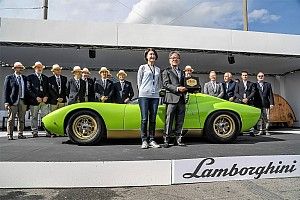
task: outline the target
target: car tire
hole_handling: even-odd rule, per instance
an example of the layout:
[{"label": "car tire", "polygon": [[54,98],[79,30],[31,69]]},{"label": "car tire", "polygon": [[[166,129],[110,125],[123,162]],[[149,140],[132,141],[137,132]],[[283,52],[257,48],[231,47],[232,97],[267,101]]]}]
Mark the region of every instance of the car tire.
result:
[{"label": "car tire", "polygon": [[239,119],[236,114],[229,111],[218,111],[210,115],[205,124],[205,128],[204,130],[206,138],[210,141],[214,143],[229,143],[235,140],[239,134],[241,126],[240,120]]},{"label": "car tire", "polygon": [[105,128],[104,123],[101,117],[96,113],[92,111],[86,110],[81,110],[72,114],[69,119],[67,123],[66,130],[66,132],[69,137],[69,138],[73,143],[83,145],[91,145],[98,144],[103,138],[105,134]]}]

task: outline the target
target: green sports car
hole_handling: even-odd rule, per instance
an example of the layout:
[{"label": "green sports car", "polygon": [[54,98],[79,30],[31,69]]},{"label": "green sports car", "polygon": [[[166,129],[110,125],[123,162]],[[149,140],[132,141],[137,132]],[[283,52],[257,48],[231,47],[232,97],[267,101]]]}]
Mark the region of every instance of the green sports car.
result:
[{"label": "green sports car", "polygon": [[[68,135],[71,141],[78,144],[86,145],[95,144],[106,138],[140,138],[140,129],[141,119],[139,106],[137,101],[130,104],[120,104],[93,102],[80,103],[69,105],[48,114],[42,120],[44,128],[49,132],[59,136]],[[200,93],[196,94],[189,94],[187,99],[185,120],[184,121],[184,133],[188,136],[206,136],[211,142],[218,143],[227,143],[235,140],[240,132],[247,131],[256,124],[260,116],[260,109],[245,105],[231,102]],[[164,130],[165,112],[165,105],[159,105],[156,123],[156,136],[161,136]]]}]

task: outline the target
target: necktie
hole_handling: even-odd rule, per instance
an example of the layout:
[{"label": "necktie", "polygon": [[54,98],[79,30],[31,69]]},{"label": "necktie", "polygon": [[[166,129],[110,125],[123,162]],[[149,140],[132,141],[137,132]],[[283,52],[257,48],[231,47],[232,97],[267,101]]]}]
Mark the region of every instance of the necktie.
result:
[{"label": "necktie", "polygon": [[22,94],[23,92],[22,84],[21,80],[21,76],[19,76],[17,77],[19,88],[19,98],[23,98]]},{"label": "necktie", "polygon": [[106,87],[106,80],[104,78],[103,83],[104,90]]},{"label": "necktie", "polygon": [[216,82],[214,80],[212,83],[214,94],[216,91]]},{"label": "necktie", "polygon": [[175,69],[174,67],[175,73],[176,71],[177,76],[179,79],[180,81],[180,77],[181,78],[179,69],[176,67]]},{"label": "necktie", "polygon": [[226,83],[226,91],[228,91],[228,89],[229,83]]},{"label": "necktie", "polygon": [[43,92],[43,90],[42,79],[41,74],[37,74],[39,81],[39,83],[40,87],[39,87],[41,92]]},{"label": "necktie", "polygon": [[88,79],[85,79],[86,89],[86,93],[85,93],[87,97],[88,95]]},{"label": "necktie", "polygon": [[60,77],[57,77],[56,81],[57,79],[57,84],[59,88],[61,86],[61,82]]},{"label": "necktie", "polygon": [[259,83],[261,89],[263,92],[263,83]]},{"label": "necktie", "polygon": [[246,92],[247,88],[247,82],[242,83],[244,84],[244,93],[243,98],[246,98],[247,96]]},{"label": "necktie", "polygon": [[124,82],[121,82],[121,88],[123,92],[124,89]]},{"label": "necktie", "polygon": [[76,80],[76,85],[79,90],[80,85],[79,84],[79,80]]},{"label": "necktie", "polygon": [[56,79],[59,91],[60,94],[61,92],[61,82],[60,77],[57,77]]}]

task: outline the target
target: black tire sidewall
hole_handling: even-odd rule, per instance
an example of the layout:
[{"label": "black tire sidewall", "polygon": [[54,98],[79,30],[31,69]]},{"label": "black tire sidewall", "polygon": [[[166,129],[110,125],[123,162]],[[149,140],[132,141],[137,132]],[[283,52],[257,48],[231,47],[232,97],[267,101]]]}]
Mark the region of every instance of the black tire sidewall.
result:
[{"label": "black tire sidewall", "polygon": [[[74,143],[84,145],[91,145],[99,143],[103,136],[103,135],[104,125],[102,120],[95,112],[86,110],[82,110],[76,112],[71,115],[69,120],[68,120],[66,128],[66,132],[70,140]],[[88,115],[94,118],[96,121],[98,125],[98,129],[96,135],[92,138],[88,140],[84,140],[77,138],[72,129],[72,124],[77,117],[81,115]]]},{"label": "black tire sidewall", "polygon": [[[235,140],[237,137],[239,133],[241,124],[239,119],[236,114],[229,111],[217,111],[210,115],[206,121],[205,126],[205,137],[210,141],[214,143],[229,143]],[[214,131],[213,127],[213,123],[216,117],[220,116],[218,115],[227,115],[234,120],[235,125],[235,129],[230,137],[223,138],[217,135]]]}]

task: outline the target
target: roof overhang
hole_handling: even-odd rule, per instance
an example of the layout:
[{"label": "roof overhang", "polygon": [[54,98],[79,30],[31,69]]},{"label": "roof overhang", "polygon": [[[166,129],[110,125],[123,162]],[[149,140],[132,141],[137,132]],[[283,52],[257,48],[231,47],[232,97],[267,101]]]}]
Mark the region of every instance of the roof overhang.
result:
[{"label": "roof overhang", "polygon": [[[15,19],[10,19],[0,18],[0,60],[11,65],[14,61],[19,60],[30,66],[35,60],[40,60],[47,65],[51,65],[55,62],[70,67],[76,64],[98,68],[99,66],[106,65],[111,68],[116,68],[125,67],[129,69],[136,69],[139,64],[143,63],[143,50],[147,47],[153,47],[159,50],[160,56],[157,64],[164,65],[168,65],[168,52],[175,49],[181,51],[183,55],[182,64],[188,64],[195,66],[197,73],[206,72],[211,69],[215,69],[219,71],[229,71],[238,72],[244,68],[251,72],[264,71],[271,74],[280,75],[300,69],[300,35],[294,35],[266,33],[192,27],[139,24],[125,24],[81,22]],[[97,55],[95,59],[90,59],[88,55],[88,49],[96,49]],[[235,58],[235,64],[231,65],[227,61],[228,54],[233,54]]]}]

